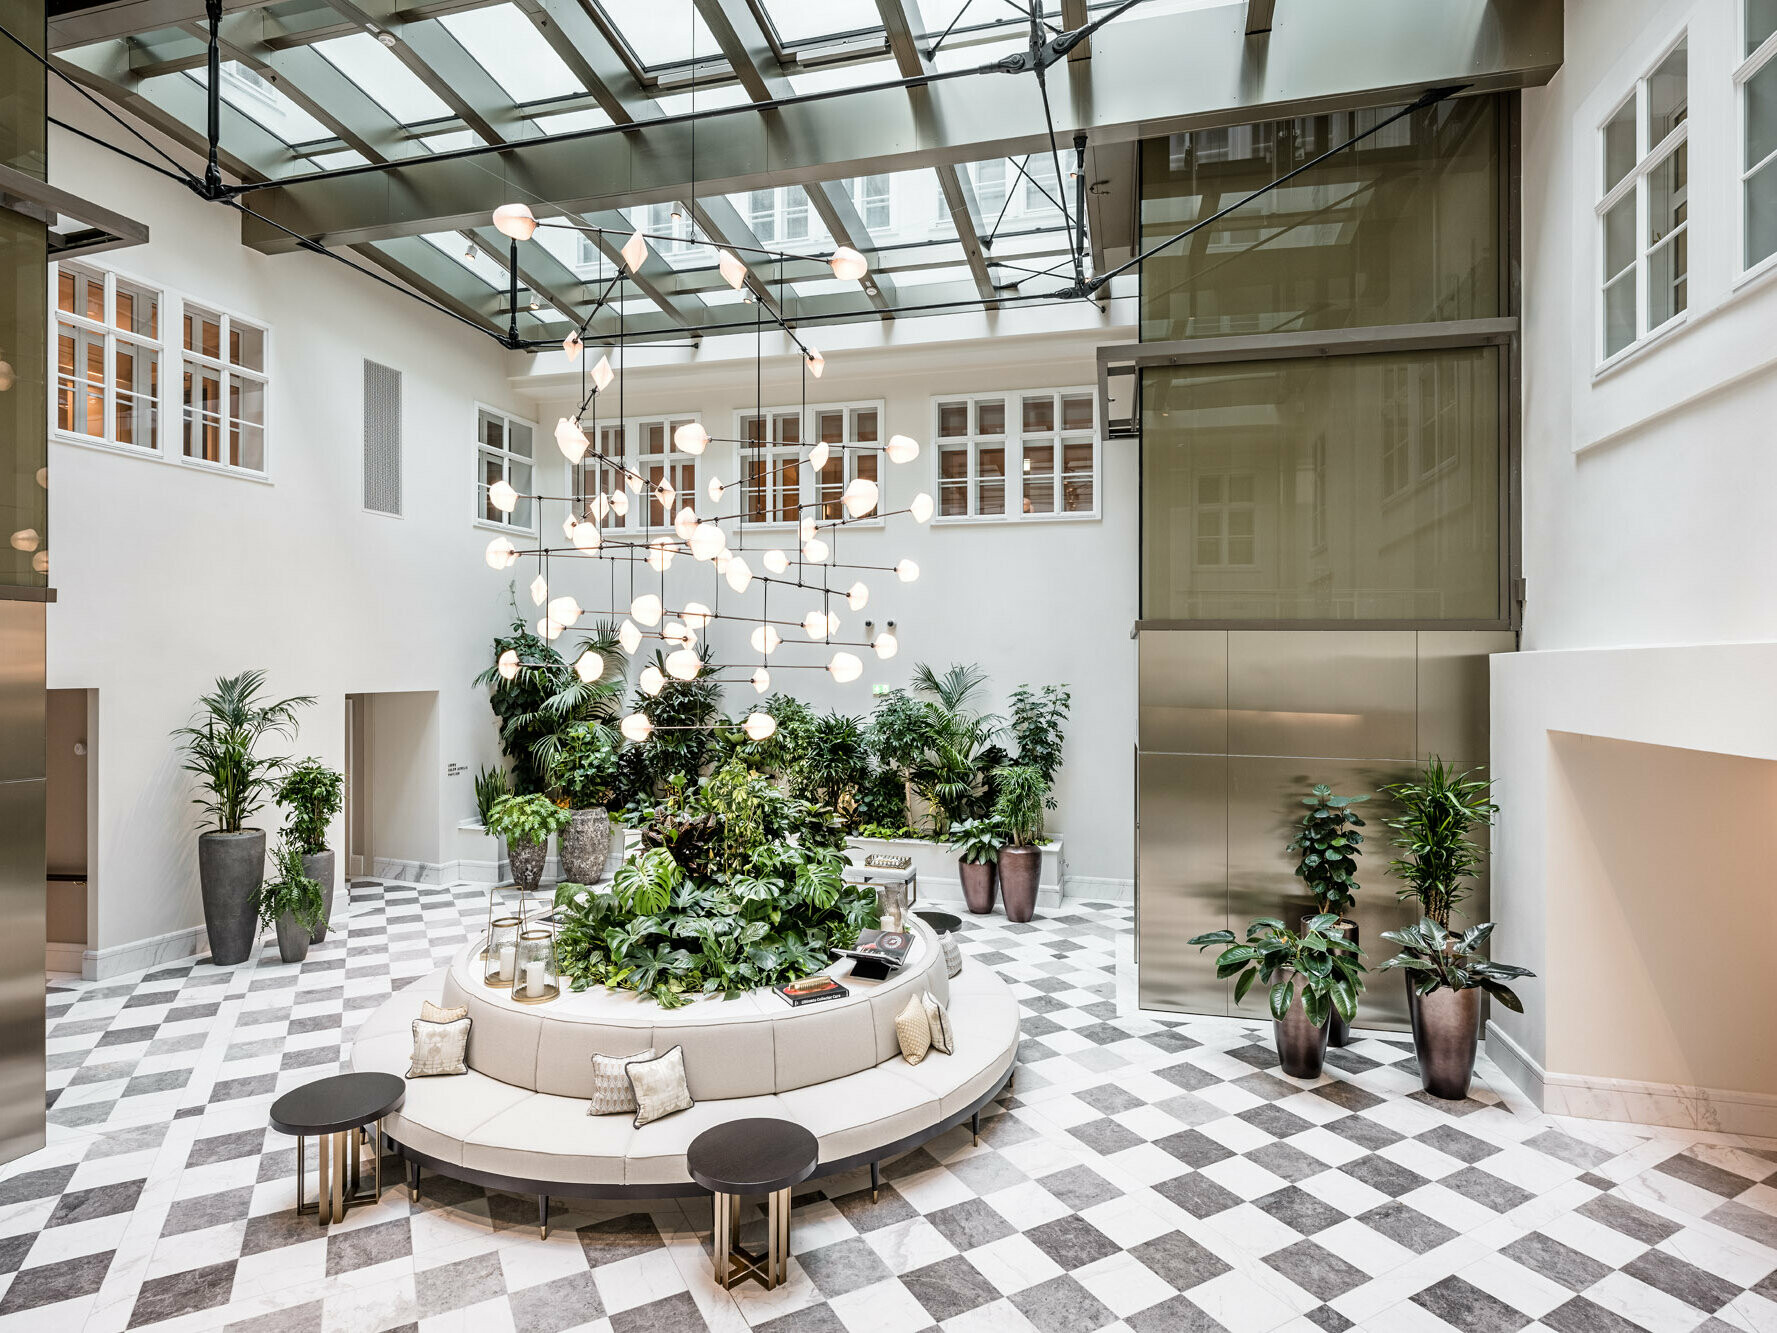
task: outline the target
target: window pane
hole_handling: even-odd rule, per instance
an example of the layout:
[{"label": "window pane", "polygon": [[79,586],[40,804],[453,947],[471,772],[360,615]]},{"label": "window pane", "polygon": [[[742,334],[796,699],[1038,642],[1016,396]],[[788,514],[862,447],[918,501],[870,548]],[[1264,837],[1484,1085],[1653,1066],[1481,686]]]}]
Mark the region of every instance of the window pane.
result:
[{"label": "window pane", "polygon": [[119,340],[116,350],[115,409],[117,442],[153,448],[158,444],[157,433],[159,353]]},{"label": "window pane", "polygon": [[[1499,349],[1477,348],[1150,369],[1143,374],[1143,616],[1156,619],[1494,619],[1500,614]],[[1408,435],[1445,427],[1454,432],[1453,461],[1424,476],[1415,473],[1390,497],[1381,464],[1385,406],[1403,384],[1401,370],[1433,401],[1409,415]],[[1328,507],[1324,547],[1315,541],[1313,505],[1298,502],[1296,478],[1319,464],[1323,451],[1327,486],[1338,502]],[[1211,572],[1223,567],[1246,567],[1234,578]]]},{"label": "window pane", "polygon": [[1681,233],[1650,254],[1648,273],[1649,328],[1656,328],[1685,309],[1687,296],[1686,245],[1689,233]]},{"label": "window pane", "polygon": [[978,513],[982,515],[999,515],[1005,513],[1005,452],[1003,448],[980,448],[977,461]]},{"label": "window pane", "polygon": [[1687,44],[1681,43],[1648,77],[1646,93],[1648,121],[1646,142],[1650,149],[1658,144],[1686,118],[1687,98]]},{"label": "window pane", "polygon": [[780,472],[779,521],[796,522],[800,517],[800,464],[794,454],[780,455],[778,462]]},{"label": "window pane", "polygon": [[1613,115],[1605,125],[1602,134],[1604,174],[1604,190],[1606,194],[1632,170],[1638,157],[1635,118],[1635,100],[1632,95]]},{"label": "window pane", "polygon": [[842,444],[845,439],[843,411],[825,411],[818,414],[818,437],[820,441],[830,444]]},{"label": "window pane", "polygon": [[1658,164],[1650,169],[1648,176],[1648,243],[1651,247],[1678,228],[1687,219],[1688,187],[1688,157],[1686,144],[1680,144]]},{"label": "window pane", "polygon": [[405,124],[450,116],[450,108],[389,49],[366,32],[314,43],[314,49],[338,68],[397,120]]},{"label": "window pane", "polygon": [[528,424],[510,420],[507,425],[509,439],[508,448],[511,453],[529,459],[532,455],[532,429]]},{"label": "window pane", "polygon": [[120,279],[115,283],[115,326],[122,331],[150,338],[158,338],[159,294],[151,289],[140,287]]},{"label": "window pane", "polygon": [[514,102],[525,103],[584,93],[579,81],[536,26],[513,4],[499,4],[440,16],[439,20]]},{"label": "window pane", "polygon": [[878,432],[877,409],[855,409],[852,415],[853,441],[859,443],[874,443],[879,439]]},{"label": "window pane", "polygon": [[1747,180],[1745,188],[1745,266],[1750,267],[1777,252],[1777,161],[1764,166]]},{"label": "window pane", "polygon": [[1604,356],[1609,357],[1634,341],[1636,336],[1635,287],[1634,272],[1632,268],[1606,287],[1604,295]]},{"label": "window pane", "polygon": [[939,408],[939,436],[949,438],[959,438],[968,436],[968,405],[964,403],[942,403]]},{"label": "window pane", "polygon": [[1606,212],[1603,221],[1604,237],[1602,278],[1608,281],[1634,263],[1636,249],[1634,238],[1636,202],[1632,191]]},{"label": "window pane", "polygon": [[1649,242],[1657,247],[1650,252],[1648,274],[1648,325],[1655,328],[1686,308],[1687,254],[1688,231],[1680,230],[1687,214],[1686,145],[1682,144],[1653,170],[1648,177]]},{"label": "window pane", "polygon": [[1777,60],[1771,60],[1764,65],[1745,82],[1745,167],[1750,168],[1759,164],[1777,148]]},{"label": "window pane", "polygon": [[211,358],[221,359],[221,332],[220,317],[187,304],[184,317],[184,344],[186,349]]},{"label": "window pane", "polygon": [[968,452],[966,448],[946,448],[940,450],[939,466],[940,480],[940,514],[948,516],[965,515],[968,511]]},{"label": "window pane", "polygon": [[495,449],[504,449],[504,430],[503,419],[493,414],[483,411],[478,415],[478,438],[482,444]]},{"label": "window pane", "polygon": [[1091,394],[1065,396],[1062,401],[1062,429],[1069,431],[1094,429],[1094,398]]},{"label": "window pane", "polygon": [[1062,509],[1067,512],[1091,512],[1094,506],[1093,485],[1093,455],[1095,446],[1089,442],[1064,444],[1063,450]]},{"label": "window pane", "polygon": [[1777,0],[1745,0],[1745,14],[1744,55],[1751,55],[1777,28]]},{"label": "window pane", "polygon": [[861,453],[854,455],[853,470],[853,476],[865,478],[874,481],[878,480],[878,466],[879,456],[872,453]]},{"label": "window pane", "polygon": [[781,444],[800,444],[800,417],[794,413],[776,416],[773,423],[774,441]]},{"label": "window pane", "polygon": [[976,405],[976,433],[980,435],[996,436],[1005,434],[1005,404],[1003,400],[980,401]]},{"label": "window pane", "polygon": [[1022,408],[1022,429],[1026,434],[1054,432],[1055,427],[1054,401],[1052,397],[1024,397]]},{"label": "window pane", "polygon": [[264,371],[264,331],[249,324],[230,320],[230,350],[229,361],[250,370]]}]

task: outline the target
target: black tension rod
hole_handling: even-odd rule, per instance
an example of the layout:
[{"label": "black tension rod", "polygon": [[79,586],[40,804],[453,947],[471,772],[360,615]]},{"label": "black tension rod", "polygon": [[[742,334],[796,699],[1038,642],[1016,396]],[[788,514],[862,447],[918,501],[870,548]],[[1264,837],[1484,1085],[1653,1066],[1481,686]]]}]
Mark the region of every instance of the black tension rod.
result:
[{"label": "black tension rod", "polygon": [[203,185],[203,195],[212,200],[220,199],[225,192],[219,165],[220,117],[221,93],[220,25],[223,13],[222,0],[206,0],[209,34],[207,50],[207,165]]}]

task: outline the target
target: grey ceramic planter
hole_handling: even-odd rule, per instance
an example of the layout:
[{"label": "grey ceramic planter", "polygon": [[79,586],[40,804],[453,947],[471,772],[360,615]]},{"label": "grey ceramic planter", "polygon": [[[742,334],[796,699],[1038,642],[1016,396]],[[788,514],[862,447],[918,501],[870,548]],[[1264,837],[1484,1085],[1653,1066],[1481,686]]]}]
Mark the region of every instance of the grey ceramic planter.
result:
[{"label": "grey ceramic planter", "polygon": [[324,906],[321,921],[314,929],[310,937],[312,943],[321,943],[327,936],[334,900],[335,878],[335,852],[324,848],[321,852],[303,855],[301,859],[304,876],[321,884]]},{"label": "grey ceramic planter", "polygon": [[[1299,986],[1282,1021],[1273,1020],[1275,1041],[1283,1071],[1286,1075],[1305,1080],[1318,1078],[1322,1072],[1328,1038],[1328,1025],[1324,1022],[1316,1026],[1309,1022]],[[1279,974],[1274,981],[1294,978]]]},{"label": "grey ceramic planter", "polygon": [[294,913],[286,912],[278,917],[275,923],[276,933],[281,961],[285,963],[298,963],[305,960],[311,941],[311,932],[298,921]]},{"label": "grey ceramic planter", "polygon": [[507,854],[509,866],[513,881],[527,893],[534,893],[538,889],[546,862],[548,849],[548,839],[535,843],[524,843],[508,839]]},{"label": "grey ceramic planter", "polygon": [[1449,1100],[1464,1100],[1469,1093],[1477,1054],[1481,989],[1455,990],[1441,988],[1425,996],[1418,995],[1408,973],[1407,986],[1412,1033],[1423,1089],[1434,1097]]},{"label": "grey ceramic planter", "polygon": [[561,878],[566,882],[587,885],[597,884],[604,876],[611,844],[611,825],[608,811],[601,806],[588,809],[576,809],[571,812],[570,822],[560,835]]},{"label": "grey ceramic planter", "polygon": [[1025,846],[1006,846],[1001,849],[998,866],[1000,892],[1008,921],[1020,923],[1031,921],[1034,915],[1038,890],[1042,853],[1040,848]]},{"label": "grey ceramic planter", "polygon": [[248,829],[233,833],[209,832],[199,836],[198,856],[201,890],[211,963],[228,967],[248,960],[258,933],[258,897],[264,874],[266,835],[262,829]]}]

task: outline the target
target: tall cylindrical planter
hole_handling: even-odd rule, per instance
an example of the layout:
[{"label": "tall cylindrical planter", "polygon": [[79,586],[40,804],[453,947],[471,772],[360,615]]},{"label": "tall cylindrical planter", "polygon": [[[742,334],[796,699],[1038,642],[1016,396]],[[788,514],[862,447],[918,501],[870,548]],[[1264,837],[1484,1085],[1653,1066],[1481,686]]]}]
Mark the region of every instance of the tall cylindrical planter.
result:
[{"label": "tall cylindrical planter", "polygon": [[1310,1024],[1299,985],[1283,1020],[1273,1020],[1274,1038],[1284,1074],[1295,1078],[1314,1079],[1321,1075],[1328,1038],[1327,1023]]},{"label": "tall cylindrical planter", "polygon": [[966,906],[972,914],[987,914],[993,910],[996,893],[995,887],[996,867],[995,862],[975,863],[959,861],[959,873]]},{"label": "tall cylindrical planter", "polygon": [[568,883],[591,885],[598,883],[604,876],[611,844],[611,826],[608,811],[601,806],[588,809],[576,809],[571,812],[570,821],[560,835],[561,878]]},{"label": "tall cylindrical planter", "polygon": [[548,848],[548,839],[533,843],[521,842],[509,839],[507,849],[508,862],[514,883],[527,893],[536,892],[540,884],[546,861]]},{"label": "tall cylindrical planter", "polygon": [[264,874],[266,837],[264,830],[247,829],[236,832],[208,832],[200,835],[198,853],[201,894],[212,963],[225,967],[248,960],[258,933],[258,897]]},{"label": "tall cylindrical planter", "polygon": [[335,852],[329,848],[322,851],[303,855],[301,859],[304,875],[320,884],[323,898],[323,911],[321,920],[314,929],[310,938],[312,943],[321,943],[327,936],[334,901],[335,881]]},{"label": "tall cylindrical planter", "polygon": [[1021,923],[1031,921],[1035,910],[1041,866],[1041,849],[1033,846],[1006,846],[1001,849],[999,863],[1000,890],[1008,921]]},{"label": "tall cylindrical planter", "polygon": [[280,958],[283,963],[298,963],[305,960],[311,941],[311,932],[298,921],[294,913],[285,912],[276,919],[275,926]]},{"label": "tall cylindrical planter", "polygon": [[1411,1027],[1423,1089],[1432,1096],[1448,1100],[1464,1100],[1469,1093],[1477,1054],[1481,992],[1479,988],[1460,990],[1441,988],[1423,996],[1417,992],[1408,973],[1407,986]]},{"label": "tall cylindrical planter", "polygon": [[[1330,1012],[1328,1030],[1328,1046],[1338,1048],[1348,1046],[1350,1039],[1350,1026],[1335,1009]],[[1359,929],[1356,921],[1349,918],[1340,918],[1339,925],[1343,934],[1355,946],[1359,946]],[[1317,913],[1307,913],[1302,918],[1304,925]]]}]

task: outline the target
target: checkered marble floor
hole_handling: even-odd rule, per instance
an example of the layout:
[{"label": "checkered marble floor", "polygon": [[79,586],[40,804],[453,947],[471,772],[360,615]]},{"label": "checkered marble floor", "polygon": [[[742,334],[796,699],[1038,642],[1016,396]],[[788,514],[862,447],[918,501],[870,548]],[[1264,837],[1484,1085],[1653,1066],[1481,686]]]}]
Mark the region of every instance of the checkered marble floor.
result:
[{"label": "checkered marble floor", "polygon": [[331,937],[300,966],[281,965],[270,940],[255,960],[230,970],[188,962],[101,984],[53,983],[49,999],[51,1145],[0,1170],[0,1330],[388,1330],[845,1333],[1311,1330],[1777,1330],[1777,1143],[1536,1116],[1478,1083],[1471,1100],[1451,1105],[1422,1095],[1405,1038],[1373,1033],[1330,1055],[1325,1077],[1309,1085],[1280,1076],[1265,1029],[1238,1020],[1149,1018],[1129,1008],[1129,907],[1072,902],[1029,925],[969,917],[962,934],[970,965],[997,968],[1023,1004],[1025,1036],[1014,1090],[993,1107],[977,1147],[961,1128],[888,1165],[875,1203],[864,1171],[818,1182],[796,1198],[789,1282],[775,1291],[718,1289],[709,1276],[707,1208],[692,1201],[555,1205],[551,1237],[537,1237],[534,1202],[429,1176],[417,1205],[396,1188],[326,1231],[294,1216],[294,1144],[265,1125],[275,1095],[335,1069],[357,1023],[394,988],[441,965],[481,918],[481,890],[358,881]]}]

